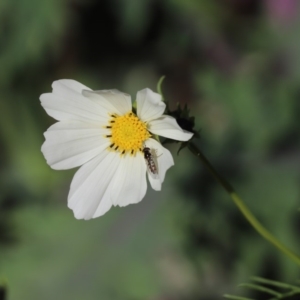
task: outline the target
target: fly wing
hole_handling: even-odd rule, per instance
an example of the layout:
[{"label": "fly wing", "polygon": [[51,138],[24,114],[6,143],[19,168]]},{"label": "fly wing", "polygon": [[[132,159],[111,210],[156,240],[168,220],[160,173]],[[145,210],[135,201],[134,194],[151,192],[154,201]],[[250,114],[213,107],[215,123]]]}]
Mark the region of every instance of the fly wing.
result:
[{"label": "fly wing", "polygon": [[147,169],[149,174],[153,179],[157,179],[159,178],[159,174],[157,158],[155,151],[152,148],[151,152],[151,156],[147,159],[145,159],[146,165],[147,165]]},{"label": "fly wing", "polygon": [[147,166],[148,174],[154,179],[159,179],[159,175],[157,171],[152,171],[154,170],[150,168],[152,167],[149,167],[148,163]]}]

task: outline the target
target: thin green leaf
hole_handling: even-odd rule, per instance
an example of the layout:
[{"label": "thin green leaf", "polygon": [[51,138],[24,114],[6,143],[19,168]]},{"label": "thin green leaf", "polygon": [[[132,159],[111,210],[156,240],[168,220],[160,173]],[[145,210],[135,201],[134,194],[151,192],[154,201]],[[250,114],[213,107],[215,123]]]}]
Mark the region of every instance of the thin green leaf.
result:
[{"label": "thin green leaf", "polygon": [[292,291],[291,291],[281,295],[280,297],[275,297],[268,300],[273,300],[284,299],[295,295],[300,294],[300,291],[296,291],[294,290]]},{"label": "thin green leaf", "polygon": [[236,296],[227,294],[224,294],[223,297],[228,299],[237,300],[255,300],[255,299],[243,297]]},{"label": "thin green leaf", "polygon": [[248,283],[244,283],[237,286],[242,287],[244,287],[260,291],[268,294],[273,295],[277,297],[281,296],[282,294],[271,289],[260,285]]},{"label": "thin green leaf", "polygon": [[286,283],[281,282],[267,279],[259,277],[254,276],[250,278],[252,279],[251,280],[262,283],[267,284],[273,286],[280,287],[278,288],[293,289],[300,290],[300,288],[296,286],[291,285]]}]

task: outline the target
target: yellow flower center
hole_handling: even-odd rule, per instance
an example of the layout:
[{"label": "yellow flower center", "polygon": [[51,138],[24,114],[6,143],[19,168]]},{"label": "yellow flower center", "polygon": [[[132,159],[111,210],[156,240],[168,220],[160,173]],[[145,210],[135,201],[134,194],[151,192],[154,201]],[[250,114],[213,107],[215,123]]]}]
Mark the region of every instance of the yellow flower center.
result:
[{"label": "yellow flower center", "polygon": [[105,128],[111,128],[111,134],[106,136],[106,137],[110,138],[111,142],[110,148],[123,154],[129,152],[133,155],[138,151],[142,151],[144,141],[148,139],[151,135],[147,129],[147,124],[142,122],[134,113],[130,112],[126,114],[121,116],[111,115],[110,125]]}]

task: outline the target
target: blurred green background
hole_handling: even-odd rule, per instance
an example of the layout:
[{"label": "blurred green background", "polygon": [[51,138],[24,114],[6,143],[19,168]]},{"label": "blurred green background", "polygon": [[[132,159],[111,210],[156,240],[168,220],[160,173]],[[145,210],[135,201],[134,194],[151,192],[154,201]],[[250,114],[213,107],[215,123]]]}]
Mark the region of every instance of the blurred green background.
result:
[{"label": "blurred green background", "polygon": [[8,285],[8,299],[121,300],[218,300],[224,292],[256,296],[236,288],[239,283],[247,281],[252,274],[292,282],[299,278],[299,269],[259,236],[246,222],[228,197],[198,161],[186,149],[176,156],[176,145],[169,148],[174,152],[175,166],[168,173],[161,192],[153,192],[150,187],[142,203],[124,208],[114,208],[101,218],[89,221],[77,221],[67,206],[67,196],[71,180],[75,171],[53,171],[47,164],[40,151],[44,139],[43,132],[55,121],[46,114],[39,102],[40,94],[51,91],[51,83],[56,79],[72,78],[94,89],[116,88],[135,96],[137,91],[147,87],[155,90],[160,75],[167,75],[162,90],[174,109],[177,103],[188,104],[196,118],[197,129],[201,129],[200,147],[219,171],[231,182],[257,217],[282,241],[300,254],[299,234],[300,230],[299,202],[300,158],[299,154],[300,114],[300,3],[295,0],[49,0],[0,0],[0,186],[0,283]]}]

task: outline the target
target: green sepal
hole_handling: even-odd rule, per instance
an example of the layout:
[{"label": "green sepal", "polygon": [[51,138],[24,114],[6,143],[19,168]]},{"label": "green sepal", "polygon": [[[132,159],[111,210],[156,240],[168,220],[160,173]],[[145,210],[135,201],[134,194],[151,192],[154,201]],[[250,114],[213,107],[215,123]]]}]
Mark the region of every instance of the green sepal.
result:
[{"label": "green sepal", "polygon": [[179,155],[180,151],[188,146],[188,142],[182,142],[177,152],[177,155]]},{"label": "green sepal", "polygon": [[195,118],[194,116],[190,116],[190,109],[189,109],[187,104],[185,104],[182,109],[179,103],[177,103],[177,107],[175,110],[171,111],[169,107],[168,103],[164,98],[161,88],[163,81],[165,78],[165,76],[162,76],[159,80],[157,86],[157,90],[158,92],[162,97],[166,104],[166,107],[165,114],[169,115],[175,118],[178,125],[183,129],[192,133],[194,133],[193,134],[192,138],[188,141],[186,142],[182,142],[174,140],[167,138],[162,142],[162,144],[173,143],[180,143],[180,146],[178,152],[177,150],[177,154],[179,154],[181,150],[187,147],[190,142],[196,138],[196,139],[200,139],[200,130],[196,130],[194,129],[195,123]]},{"label": "green sepal", "polygon": [[179,103],[177,106],[176,110],[171,111],[169,110],[167,111],[168,115],[169,115],[175,118],[178,124],[181,128],[194,134],[191,140],[196,138],[200,138],[200,131],[198,131],[194,129],[195,123],[195,118],[194,116],[190,116],[190,111],[186,103],[183,107],[182,109]]},{"label": "green sepal", "polygon": [[193,134],[192,138],[188,141],[186,142],[182,142],[170,139],[166,139],[163,144],[170,143],[180,143],[180,146],[177,152],[177,155],[179,155],[180,151],[188,146],[188,145],[192,140],[196,139],[200,139],[200,130],[196,130],[194,129],[195,123],[195,119],[194,117],[189,115],[190,113],[190,109],[189,111],[188,107],[186,103],[182,109],[178,103],[177,105],[177,109],[172,111],[168,110],[168,114],[176,119],[177,122],[179,126],[183,129],[192,133],[194,133]]}]

